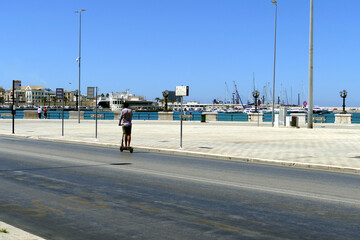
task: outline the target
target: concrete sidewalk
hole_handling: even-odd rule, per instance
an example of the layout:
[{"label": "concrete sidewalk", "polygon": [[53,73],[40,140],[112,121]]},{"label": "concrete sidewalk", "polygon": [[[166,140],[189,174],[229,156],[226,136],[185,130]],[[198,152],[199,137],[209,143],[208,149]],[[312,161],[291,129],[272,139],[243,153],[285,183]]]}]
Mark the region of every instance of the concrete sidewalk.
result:
[{"label": "concrete sidewalk", "polygon": [[24,231],[13,226],[0,221],[0,240],[46,240],[44,239],[39,237]]},{"label": "concrete sidewalk", "polygon": [[[258,127],[257,123],[239,122],[215,122],[205,123],[185,121],[183,125],[183,149],[179,149],[180,145],[180,123],[176,121],[139,121],[133,121],[132,145],[136,151],[144,150],[177,154],[211,157],[234,160],[267,163],[332,170],[337,170],[356,173],[360,173],[360,125],[356,124],[348,125],[324,124],[314,124],[314,129],[300,128],[272,128],[270,123],[261,123]],[[62,132],[61,120],[15,120],[15,136],[47,140],[72,142],[119,147],[121,140],[121,128],[116,120],[104,120],[98,121],[98,138],[95,140],[95,120],[82,120],[80,124],[75,120],[65,120],[64,138],[61,136]],[[0,135],[11,135],[12,120],[0,120]]]},{"label": "concrete sidewalk", "polygon": [[[133,121],[132,145],[135,149],[134,155],[138,151],[150,151],[197,156],[211,157],[230,160],[256,162],[322,169],[328,170],[360,173],[360,125],[314,124],[314,129],[300,128],[272,128],[270,123],[261,123],[258,127],[257,123],[239,122],[212,122],[208,123],[192,122],[183,122],[183,149],[179,149],[180,145],[180,123],[176,121]],[[61,120],[35,120],[15,120],[15,134],[12,134],[12,120],[0,120],[0,136],[24,137],[28,138],[55,141],[73,142],[85,144],[119,147],[121,139],[121,129],[118,125],[118,121],[108,120],[98,121],[98,138],[95,140],[95,120],[82,120],[79,125],[76,120],[65,120],[65,136],[61,137],[62,131]],[[0,240],[12,240],[25,239],[38,240],[42,239],[6,224],[0,221],[0,229],[5,229],[10,233],[0,233]]]}]

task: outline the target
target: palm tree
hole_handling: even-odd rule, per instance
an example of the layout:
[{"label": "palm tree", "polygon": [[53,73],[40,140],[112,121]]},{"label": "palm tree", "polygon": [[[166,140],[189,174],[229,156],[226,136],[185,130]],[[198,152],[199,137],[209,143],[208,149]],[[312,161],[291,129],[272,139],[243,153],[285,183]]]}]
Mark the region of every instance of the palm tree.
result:
[{"label": "palm tree", "polygon": [[63,100],[65,103],[65,105],[67,105],[68,99],[65,95]]},{"label": "palm tree", "polygon": [[54,101],[54,106],[56,106],[56,97],[54,95],[52,98],[53,103]]},{"label": "palm tree", "polygon": [[42,99],[44,104],[45,107],[46,105],[46,103],[47,97],[43,97]]}]

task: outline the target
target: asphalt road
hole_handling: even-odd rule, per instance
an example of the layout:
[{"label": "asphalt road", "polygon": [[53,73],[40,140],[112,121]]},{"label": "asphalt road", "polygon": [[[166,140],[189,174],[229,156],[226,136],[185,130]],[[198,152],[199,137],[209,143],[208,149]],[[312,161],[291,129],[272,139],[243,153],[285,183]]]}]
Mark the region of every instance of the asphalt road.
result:
[{"label": "asphalt road", "polygon": [[360,175],[346,174],[255,164],[140,152],[135,149],[133,154],[126,152],[120,153],[118,149],[39,141],[24,139],[0,137],[0,220],[47,239],[220,239],[359,239],[360,205]]}]

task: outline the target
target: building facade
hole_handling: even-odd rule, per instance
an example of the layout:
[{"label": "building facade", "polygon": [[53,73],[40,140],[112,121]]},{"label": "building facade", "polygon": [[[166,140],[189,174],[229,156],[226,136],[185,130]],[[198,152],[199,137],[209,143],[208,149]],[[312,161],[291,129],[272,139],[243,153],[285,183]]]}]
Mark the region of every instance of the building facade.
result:
[{"label": "building facade", "polygon": [[0,87],[0,103],[1,105],[5,104],[5,92],[6,92],[4,88]]},{"label": "building facade", "polygon": [[110,109],[113,111],[121,111],[123,107],[123,104],[125,101],[129,103],[130,107],[134,110],[154,110],[158,107],[157,106],[156,102],[151,101],[147,100],[142,96],[136,96],[130,93],[129,89],[128,90],[127,88],[125,92],[111,93],[109,94],[109,98],[108,98]]},{"label": "building facade", "polygon": [[[19,90],[15,90],[14,94],[15,96],[15,104],[18,105],[25,105],[26,101],[25,91],[25,87],[21,87],[21,89]],[[4,104],[8,105],[12,105],[13,103],[13,92],[12,87],[10,90],[6,90],[5,93],[5,100]]]},{"label": "building facade", "polygon": [[25,91],[26,102],[28,105],[32,105],[37,106],[44,105],[47,100],[47,97],[45,93],[45,89],[41,86],[37,86],[30,85],[26,86]]}]

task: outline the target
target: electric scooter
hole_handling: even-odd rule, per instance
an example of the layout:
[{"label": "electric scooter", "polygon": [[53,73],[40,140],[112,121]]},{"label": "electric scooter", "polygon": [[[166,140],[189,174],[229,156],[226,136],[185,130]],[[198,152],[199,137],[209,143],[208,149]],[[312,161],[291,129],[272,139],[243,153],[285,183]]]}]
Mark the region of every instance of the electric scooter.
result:
[{"label": "electric scooter", "polygon": [[133,153],[133,147],[129,147],[125,148],[123,143],[124,141],[124,134],[123,132],[122,139],[122,140],[120,148],[120,152],[123,152],[123,150],[127,150],[131,152],[129,153]]}]

